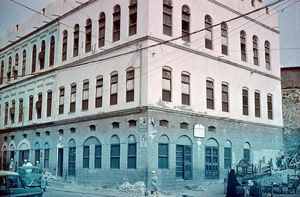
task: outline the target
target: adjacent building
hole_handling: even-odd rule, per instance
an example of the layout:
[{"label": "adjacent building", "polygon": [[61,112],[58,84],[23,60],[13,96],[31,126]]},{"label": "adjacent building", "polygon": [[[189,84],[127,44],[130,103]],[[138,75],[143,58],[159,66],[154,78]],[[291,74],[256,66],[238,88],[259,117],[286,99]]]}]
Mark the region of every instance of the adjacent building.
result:
[{"label": "adjacent building", "polygon": [[[5,41],[0,50],[1,77],[0,94],[0,127],[1,167],[5,169],[10,158],[14,158],[20,166],[24,160],[29,158],[32,162],[39,160],[43,167],[55,175],[62,177],[73,177],[80,182],[91,182],[105,184],[118,184],[124,181],[136,182],[148,180],[152,170],[156,170],[162,187],[209,180],[217,180],[226,177],[228,168],[233,168],[243,158],[255,163],[263,157],[267,159],[274,158],[279,149],[283,147],[281,87],[279,49],[279,35],[279,31],[273,28],[278,26],[277,13],[270,8],[264,8],[248,15],[244,14],[264,6],[260,0],[245,1],[205,0],[191,0],[187,1],[175,0],[91,0],[80,3],[73,1],[55,1],[41,11],[40,15],[36,14],[18,25],[18,29],[13,29],[0,35],[0,39]],[[23,32],[23,25],[30,22],[33,18],[40,23]],[[232,21],[228,20],[240,16]]]}]

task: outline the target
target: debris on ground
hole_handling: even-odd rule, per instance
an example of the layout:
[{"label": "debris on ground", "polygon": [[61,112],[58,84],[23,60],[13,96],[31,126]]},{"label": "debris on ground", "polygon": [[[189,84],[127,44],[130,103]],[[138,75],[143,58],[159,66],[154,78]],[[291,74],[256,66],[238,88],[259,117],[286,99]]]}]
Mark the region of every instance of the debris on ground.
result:
[{"label": "debris on ground", "polygon": [[144,194],[145,190],[146,190],[145,183],[141,181],[140,181],[133,184],[128,183],[130,182],[126,182],[122,184],[119,186],[119,190],[126,192],[130,192],[135,193]]}]

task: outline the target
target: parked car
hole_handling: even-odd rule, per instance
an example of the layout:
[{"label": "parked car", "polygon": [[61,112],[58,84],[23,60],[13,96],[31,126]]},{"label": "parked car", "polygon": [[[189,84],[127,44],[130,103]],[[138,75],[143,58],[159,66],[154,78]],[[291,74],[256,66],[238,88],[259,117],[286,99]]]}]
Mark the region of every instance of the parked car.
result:
[{"label": "parked car", "polygon": [[19,167],[17,170],[17,174],[18,172],[20,176],[25,183],[27,187],[41,187],[41,180],[42,170],[40,168],[33,166],[25,166],[23,167]]},{"label": "parked car", "polygon": [[0,171],[0,196],[11,197],[42,197],[43,193],[41,188],[32,188],[26,187],[25,183],[23,181],[20,177],[18,173],[9,171]]}]

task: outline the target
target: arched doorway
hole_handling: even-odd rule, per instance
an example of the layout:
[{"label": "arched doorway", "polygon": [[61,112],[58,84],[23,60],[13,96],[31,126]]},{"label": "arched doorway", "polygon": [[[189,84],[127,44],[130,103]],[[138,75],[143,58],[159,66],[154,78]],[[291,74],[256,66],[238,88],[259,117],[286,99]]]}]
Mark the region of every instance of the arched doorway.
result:
[{"label": "arched doorway", "polygon": [[28,140],[24,139],[19,143],[18,147],[19,153],[19,166],[18,164],[19,168],[21,165],[22,167],[25,159],[28,160],[29,158],[29,151],[31,147],[30,146],[30,142],[29,144]]},{"label": "arched doorway", "polygon": [[207,141],[205,148],[205,178],[208,179],[218,179],[219,177],[219,145],[217,141],[215,139],[211,138]]},{"label": "arched doorway", "polygon": [[192,180],[192,142],[188,136],[183,135],[178,138],[176,146],[176,177],[177,179]]}]

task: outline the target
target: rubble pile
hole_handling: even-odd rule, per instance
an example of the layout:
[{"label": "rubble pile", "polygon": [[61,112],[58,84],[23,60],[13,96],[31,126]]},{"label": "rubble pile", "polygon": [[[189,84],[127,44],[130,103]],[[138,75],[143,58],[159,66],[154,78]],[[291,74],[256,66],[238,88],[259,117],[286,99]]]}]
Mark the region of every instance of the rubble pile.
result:
[{"label": "rubble pile", "polygon": [[269,176],[269,175],[258,178],[255,180],[263,185],[269,185],[273,182],[274,183],[287,183],[287,175],[290,174],[290,175],[295,174],[295,171],[292,169],[285,169],[287,170],[277,171],[272,172],[272,175]]},{"label": "rubble pile", "polygon": [[134,194],[144,194],[145,190],[146,190],[145,183],[141,181],[140,181],[133,184],[128,183],[130,182],[126,182],[122,184],[119,186],[119,190],[126,192],[130,192]]}]

